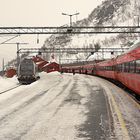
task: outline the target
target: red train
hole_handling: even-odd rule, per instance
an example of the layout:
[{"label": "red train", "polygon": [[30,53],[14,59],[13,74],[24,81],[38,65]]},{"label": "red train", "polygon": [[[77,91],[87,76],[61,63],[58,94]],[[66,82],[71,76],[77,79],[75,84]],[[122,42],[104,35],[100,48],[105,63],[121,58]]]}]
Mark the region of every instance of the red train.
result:
[{"label": "red train", "polygon": [[140,99],[140,43],[137,43],[130,51],[115,58],[109,60],[98,62],[94,62],[90,64],[79,64],[71,66],[62,66],[61,71],[66,72],[70,72],[86,74],[95,75],[111,79],[120,82],[132,90],[135,91],[136,95],[136,97]]}]

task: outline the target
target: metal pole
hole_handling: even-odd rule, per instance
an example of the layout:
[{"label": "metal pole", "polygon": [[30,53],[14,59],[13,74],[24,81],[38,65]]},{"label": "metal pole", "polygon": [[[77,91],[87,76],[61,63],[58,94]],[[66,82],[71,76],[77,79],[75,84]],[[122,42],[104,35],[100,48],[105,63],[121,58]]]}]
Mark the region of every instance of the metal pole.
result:
[{"label": "metal pole", "polygon": [[72,15],[68,15],[70,16],[70,27],[72,27]]},{"label": "metal pole", "polygon": [[4,59],[3,57],[2,66],[2,77],[4,74]]},{"label": "metal pole", "polygon": [[60,44],[59,46],[59,65],[60,63]]},{"label": "metal pole", "polygon": [[139,26],[139,15],[138,17],[138,28]]},{"label": "metal pole", "polygon": [[17,68],[18,70],[19,63],[20,59],[19,61],[19,43],[17,43]]}]

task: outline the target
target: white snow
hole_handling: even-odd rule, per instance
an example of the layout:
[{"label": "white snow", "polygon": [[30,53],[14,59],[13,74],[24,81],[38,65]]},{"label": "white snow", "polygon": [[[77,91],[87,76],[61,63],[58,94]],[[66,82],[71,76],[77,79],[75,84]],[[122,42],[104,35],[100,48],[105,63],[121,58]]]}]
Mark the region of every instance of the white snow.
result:
[{"label": "white snow", "polygon": [[[0,139],[5,140],[19,139],[24,140],[54,140],[52,139],[61,140],[86,140],[86,138],[79,138],[78,135],[79,135],[78,126],[84,124],[87,119],[86,115],[88,112],[86,105],[90,99],[90,94],[88,87],[85,86],[85,83],[95,90],[102,88],[105,90],[105,93],[109,100],[110,100],[111,91],[116,101],[124,119],[127,126],[126,126],[132,139],[139,137],[139,110],[120,89],[106,81],[96,77],[76,74],[77,75],[67,74],[61,74],[58,72],[47,73],[43,72],[39,74],[41,78],[37,81],[29,85],[23,85],[5,93],[0,94],[0,128],[1,132],[0,135]],[[0,77],[0,83],[3,87],[3,89],[1,85],[0,90],[5,90],[12,87],[18,84],[16,77],[9,79]],[[119,139],[121,136],[118,135],[122,133],[117,119],[115,119],[116,113],[112,109],[112,115],[114,118],[114,122],[115,132]],[[74,102],[78,100],[78,104]],[[112,105],[110,101],[110,106]]]},{"label": "white snow", "polygon": [[[118,87],[111,83],[103,79],[99,78],[95,78],[93,79],[97,82],[96,83],[100,84],[105,91],[105,94],[107,94],[109,102],[110,102],[110,106],[112,111],[112,114],[114,122],[115,133],[118,139],[118,140],[122,140],[123,139],[125,140],[123,134],[123,131],[127,131],[128,131],[128,135],[131,140],[133,140],[140,139],[139,135],[140,131],[140,127],[139,129],[140,123],[140,105],[133,100],[127,93]],[[120,122],[118,122],[117,112],[113,109],[113,105],[111,100],[111,96],[113,96],[115,100],[117,106],[119,110],[121,115],[124,122],[123,124],[120,124]],[[125,130],[122,131],[121,127],[125,127],[123,129]],[[125,129],[126,126],[126,130]]]},{"label": "white snow", "polygon": [[9,78],[3,77],[0,76],[0,92],[4,91],[17,85],[18,83],[17,77],[15,75],[13,78]]},{"label": "white snow", "polygon": [[[77,133],[75,126],[80,124],[84,122],[85,118],[84,114],[81,114],[81,112],[84,112],[85,108],[81,106],[73,105],[73,108],[70,103],[64,102],[66,98],[70,93],[74,84],[73,76],[70,74],[64,76],[57,72],[48,73],[42,72],[40,75],[41,78],[37,81],[29,85],[23,85],[11,91],[4,93],[0,95],[0,120],[2,123],[0,126],[1,133],[0,134],[0,139],[8,139],[10,140],[14,138],[22,137],[22,139],[27,139],[31,140],[38,139],[38,140],[43,139],[51,140],[56,138],[57,140],[68,139],[74,140],[78,134]],[[8,87],[5,86],[5,91],[9,87],[15,86],[17,84],[17,80],[14,78],[10,79],[5,79],[1,78],[0,81],[2,81],[4,86],[5,82]],[[11,83],[13,80],[14,84]],[[64,103],[64,108],[63,106]]]}]

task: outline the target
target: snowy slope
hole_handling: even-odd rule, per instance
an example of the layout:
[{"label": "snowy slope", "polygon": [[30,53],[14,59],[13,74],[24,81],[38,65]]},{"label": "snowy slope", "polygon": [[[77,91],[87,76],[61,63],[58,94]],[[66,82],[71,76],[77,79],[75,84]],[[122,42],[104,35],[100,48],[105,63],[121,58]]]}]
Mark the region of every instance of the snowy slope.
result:
[{"label": "snowy slope", "polygon": [[[139,12],[140,2],[135,0],[104,0],[101,5],[96,8],[89,14],[88,18],[86,18],[73,24],[73,26],[103,26],[101,25],[108,26],[133,26],[133,25],[137,26],[138,24],[138,18]],[[137,40],[138,40],[137,34],[112,34],[106,35],[108,34],[100,35],[102,34],[98,34],[94,35],[63,35],[59,36],[59,35],[51,37],[52,38],[47,39],[44,45],[44,46],[49,47],[53,46],[54,47],[62,47],[60,48],[66,47],[70,48],[71,47],[85,47],[85,48],[89,47],[93,47],[96,43],[100,44],[101,47],[113,47],[111,48],[120,47],[132,47],[127,44],[132,44]],[[62,54],[59,56],[63,59],[73,59],[82,60],[87,58],[90,54],[83,54],[74,55],[68,54]],[[96,55],[92,57],[95,59],[99,59],[95,56],[99,54],[94,54]],[[111,57],[111,55],[107,54],[107,57]],[[58,55],[56,55],[56,58],[59,59]],[[115,55],[119,55],[117,52]],[[99,56],[100,58],[103,56]]]},{"label": "snowy slope", "polygon": [[[78,21],[75,23],[73,23],[73,26],[87,26],[106,25],[104,26],[111,25],[138,25],[138,17],[139,13],[140,1],[132,0],[104,0],[101,5],[97,6],[97,8],[93,9],[93,11],[89,14],[88,18],[84,18],[83,20]],[[138,39],[137,35],[119,35],[117,36],[112,34],[110,35],[54,35],[46,39],[46,41],[42,40],[39,44],[36,44],[36,39],[32,38],[35,38],[30,36],[19,37],[10,42],[24,42],[29,43],[30,44],[24,46],[19,46],[23,48],[28,47],[42,47],[40,46],[49,47],[87,47],[94,47],[95,43],[99,43],[101,47],[120,47],[122,43],[123,44],[127,44],[128,42],[129,41],[134,42]],[[1,45],[0,48],[0,65],[2,65],[2,59],[4,58],[6,63],[12,59],[16,58],[16,45]],[[55,56],[57,60],[58,63],[60,58],[62,59],[62,61],[67,59],[72,60],[70,59],[80,60],[84,60],[91,54],[83,54],[74,55],[68,54],[59,54],[61,55],[56,54]],[[48,54],[46,57],[47,60],[51,58]],[[92,58],[98,58],[97,54]],[[44,42],[44,45],[40,43],[42,42]],[[0,40],[2,43],[3,41],[4,40]],[[31,37],[33,40],[31,41]],[[103,56],[99,56],[100,58]],[[106,56],[110,57],[109,55]],[[30,45],[31,42],[32,45]],[[45,38],[47,37],[42,37]],[[119,54],[114,54],[117,55]]]}]

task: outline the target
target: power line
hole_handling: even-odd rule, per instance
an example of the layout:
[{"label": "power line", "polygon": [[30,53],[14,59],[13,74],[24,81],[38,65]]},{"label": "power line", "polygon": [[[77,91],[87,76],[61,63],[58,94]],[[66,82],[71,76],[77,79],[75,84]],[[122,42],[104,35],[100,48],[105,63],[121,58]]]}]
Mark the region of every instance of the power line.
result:
[{"label": "power line", "polygon": [[5,42],[7,42],[19,36],[20,35],[17,35],[13,37],[9,39],[8,39],[5,41],[0,43],[0,45],[5,44],[7,43]]}]

